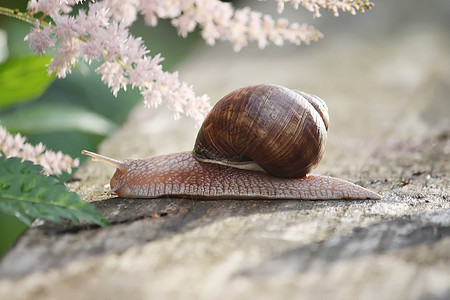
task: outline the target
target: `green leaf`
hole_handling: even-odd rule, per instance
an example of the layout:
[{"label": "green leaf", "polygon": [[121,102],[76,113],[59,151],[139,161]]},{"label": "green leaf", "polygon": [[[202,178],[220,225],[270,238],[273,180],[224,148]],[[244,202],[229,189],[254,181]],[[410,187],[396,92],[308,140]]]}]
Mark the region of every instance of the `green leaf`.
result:
[{"label": "green leaf", "polygon": [[16,218],[2,213],[0,211],[0,258],[6,253],[23,233],[27,228],[27,226]]},{"label": "green leaf", "polygon": [[1,116],[1,124],[11,131],[21,133],[27,135],[43,133],[67,131],[72,132],[81,132],[102,135],[106,135],[113,131],[116,127],[114,123],[102,116],[83,108],[69,104],[53,104],[48,103],[29,106]]},{"label": "green leaf", "polygon": [[12,58],[0,65],[0,108],[5,108],[17,103],[29,101],[35,99],[43,93],[54,79],[55,75],[48,75],[47,66],[50,61],[50,57],[28,56],[24,57]]},{"label": "green leaf", "polygon": [[15,217],[29,226],[35,218],[45,219],[59,223],[64,219],[75,221],[84,220],[89,223],[94,223],[104,227],[110,223],[91,205],[83,200],[79,195],[73,192],[69,192],[64,185],[59,182],[55,177],[44,176],[41,172],[42,168],[28,161],[21,162],[20,158],[6,158],[3,155],[0,159],[0,211],[4,213]]}]

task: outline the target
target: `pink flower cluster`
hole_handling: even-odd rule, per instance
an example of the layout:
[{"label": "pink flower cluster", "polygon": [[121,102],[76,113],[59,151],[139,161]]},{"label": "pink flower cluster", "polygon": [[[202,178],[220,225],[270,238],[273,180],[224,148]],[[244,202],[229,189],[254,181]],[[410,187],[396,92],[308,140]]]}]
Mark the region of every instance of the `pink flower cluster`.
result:
[{"label": "pink flower cluster", "polygon": [[153,57],[148,55],[150,51],[146,49],[141,39],[133,37],[128,30],[128,25],[132,23],[136,17],[136,6],[140,0],[109,0],[90,3],[87,11],[80,9],[77,16],[68,15],[72,5],[83,1],[67,0],[33,0],[29,2],[28,9],[34,13],[42,12],[52,18],[54,24],[47,24],[41,21],[36,21],[32,30],[26,37],[31,48],[38,54],[44,54],[54,46],[56,51],[49,67],[49,73],[55,72],[60,79],[65,77],[79,60],[83,60],[89,63],[93,61],[103,61],[95,71],[102,75],[102,79],[110,88],[115,97],[120,89],[126,90],[128,85],[139,89],[146,105],[154,107],[165,101],[167,105],[174,113],[174,117],[179,117],[182,112],[200,122],[210,108],[208,96],[196,96],[191,86],[178,80],[178,73],[170,73],[163,71],[160,64],[163,59],[159,54]]},{"label": "pink flower cluster", "polygon": [[21,134],[13,135],[9,134],[6,129],[0,126],[0,156],[4,155],[7,157],[17,157],[22,158],[22,161],[27,160],[42,166],[44,169],[44,174],[49,175],[55,174],[56,175],[62,174],[63,171],[71,173],[72,169],[79,166],[79,159],[74,159],[67,155],[64,155],[61,151],[55,152],[50,150],[46,150],[46,147],[41,143],[35,146],[32,145],[26,142],[26,138],[20,135]]},{"label": "pink flower cluster", "polygon": [[173,1],[155,0],[141,1],[140,9],[147,23],[152,26],[156,25],[159,18],[168,18],[172,19],[172,24],[177,28],[180,35],[184,37],[198,26],[202,28],[201,35],[208,45],[214,45],[217,40],[232,42],[235,51],[239,51],[243,47],[247,46],[248,41],[256,41],[259,47],[263,48],[270,42],[279,46],[283,45],[283,41],[288,41],[297,45],[302,42],[308,44],[312,41],[316,41],[323,36],[311,26],[305,24],[301,25],[297,23],[289,23],[286,19],[282,18],[275,20],[269,15],[254,11],[247,7],[235,10],[231,4],[222,2],[218,0],[177,0]]},{"label": "pink flower cluster", "polygon": [[367,0],[276,0],[277,4],[277,9],[280,14],[283,11],[285,2],[290,2],[292,6],[296,9],[301,5],[306,9],[313,13],[314,17],[321,17],[320,9],[321,7],[327,10],[332,12],[335,16],[339,16],[339,11],[348,12],[354,15],[357,11],[362,12],[373,7],[374,5],[373,3]]},{"label": "pink flower cluster", "polygon": [[[120,89],[126,90],[128,85],[139,89],[147,106],[156,107],[164,101],[177,118],[183,113],[192,117],[200,122],[210,108],[208,96],[196,96],[191,86],[179,80],[177,73],[164,72],[160,64],[163,59],[160,55],[150,56],[141,39],[130,35],[128,28],[136,19],[138,13],[142,14],[149,25],[155,26],[160,18],[170,18],[180,35],[184,37],[198,26],[207,44],[214,45],[218,40],[230,42],[236,52],[251,42],[256,42],[261,49],[271,43],[280,46],[286,41],[297,45],[301,43],[308,44],[321,38],[322,34],[307,24],[290,23],[284,18],[275,20],[269,15],[254,11],[247,7],[235,10],[232,5],[218,0],[114,0],[90,1],[87,11],[81,8],[76,16],[72,14],[72,7],[85,0],[29,0],[28,9],[31,13],[41,13],[52,18],[52,23],[36,21],[32,30],[26,37],[32,49],[39,54],[44,54],[51,48],[55,48],[56,52],[49,68],[50,73],[54,72],[63,79],[80,59],[87,62],[98,61],[103,63],[95,70],[102,75],[102,79],[111,89],[115,97]],[[284,8],[284,3],[288,1],[297,9],[300,5],[311,11],[316,17],[320,16],[320,7],[330,10],[337,16],[339,10],[353,13],[370,8],[374,4],[365,0],[276,0],[280,13]]]}]

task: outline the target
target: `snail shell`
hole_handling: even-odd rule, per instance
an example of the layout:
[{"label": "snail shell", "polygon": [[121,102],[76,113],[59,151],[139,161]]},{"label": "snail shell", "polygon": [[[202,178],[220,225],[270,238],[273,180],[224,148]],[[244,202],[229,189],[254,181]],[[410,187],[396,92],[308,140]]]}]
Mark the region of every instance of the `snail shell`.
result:
[{"label": "snail shell", "polygon": [[199,131],[194,148],[195,157],[201,161],[218,163],[236,167],[258,170],[262,169],[269,174],[276,177],[295,178],[303,177],[318,165],[324,154],[329,123],[328,111],[324,101],[315,96],[274,85],[258,85],[242,88],[230,93],[221,99],[208,114]]},{"label": "snail shell", "polygon": [[111,191],[121,197],[138,198],[156,198],[165,196],[210,199],[378,199],[382,197],[376,193],[344,180],[332,177],[308,174],[322,159],[325,149],[329,119],[326,105],[320,98],[301,92],[274,85],[257,85],[239,89],[223,97],[213,108],[206,118],[199,131],[193,151],[183,152],[143,159],[132,159],[120,161],[84,150],[81,152],[97,160],[114,165],[117,169],[110,182]]}]

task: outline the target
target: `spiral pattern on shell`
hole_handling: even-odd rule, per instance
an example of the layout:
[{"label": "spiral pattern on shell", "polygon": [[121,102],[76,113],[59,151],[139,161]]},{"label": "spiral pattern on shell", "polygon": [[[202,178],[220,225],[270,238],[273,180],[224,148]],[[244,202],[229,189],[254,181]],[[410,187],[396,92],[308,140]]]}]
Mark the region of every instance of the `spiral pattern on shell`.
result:
[{"label": "spiral pattern on shell", "polygon": [[275,85],[256,85],[242,88],[232,92],[222,98],[208,114],[199,131],[194,148],[194,156],[201,161],[212,161],[233,166],[243,165],[253,162],[260,166],[264,171],[273,176],[291,178],[303,177],[316,167],[324,155],[329,123],[329,119],[326,105],[319,97]]}]

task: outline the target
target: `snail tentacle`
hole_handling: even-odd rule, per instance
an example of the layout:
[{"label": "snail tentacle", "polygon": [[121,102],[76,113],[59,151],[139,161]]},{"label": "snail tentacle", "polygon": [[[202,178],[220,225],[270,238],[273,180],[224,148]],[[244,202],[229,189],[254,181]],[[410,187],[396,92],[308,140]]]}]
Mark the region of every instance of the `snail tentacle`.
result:
[{"label": "snail tentacle", "polygon": [[82,150],[81,152],[83,155],[87,155],[91,157],[93,161],[98,161],[103,162],[116,167],[118,169],[122,171],[126,171],[128,166],[126,163],[115,159],[98,154],[97,153],[86,150]]}]

